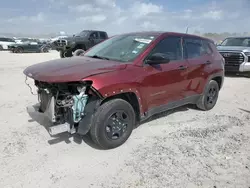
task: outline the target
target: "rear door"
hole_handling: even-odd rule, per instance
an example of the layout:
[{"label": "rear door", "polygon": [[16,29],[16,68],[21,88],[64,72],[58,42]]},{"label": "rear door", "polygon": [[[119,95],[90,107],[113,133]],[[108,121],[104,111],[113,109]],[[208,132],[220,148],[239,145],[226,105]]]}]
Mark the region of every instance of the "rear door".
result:
[{"label": "rear door", "polygon": [[187,76],[188,83],[188,87],[187,87],[185,92],[186,96],[190,96],[200,94],[202,91],[202,87],[206,77],[209,75],[209,66],[211,66],[213,57],[213,52],[207,41],[203,39],[201,39],[197,37],[184,37],[184,57],[188,62],[189,66],[188,71],[188,78]]},{"label": "rear door", "polygon": [[144,92],[147,96],[148,101],[147,101],[149,109],[173,102],[184,98],[184,90],[187,86],[187,82],[186,78],[187,74],[186,71],[187,65],[187,61],[183,59],[182,52],[182,41],[181,37],[175,36],[168,36],[157,44],[153,50],[149,53],[148,57],[155,53],[164,53],[170,58],[170,62],[166,64],[150,65],[144,64],[144,74],[146,74],[142,83],[144,89],[143,93]]}]

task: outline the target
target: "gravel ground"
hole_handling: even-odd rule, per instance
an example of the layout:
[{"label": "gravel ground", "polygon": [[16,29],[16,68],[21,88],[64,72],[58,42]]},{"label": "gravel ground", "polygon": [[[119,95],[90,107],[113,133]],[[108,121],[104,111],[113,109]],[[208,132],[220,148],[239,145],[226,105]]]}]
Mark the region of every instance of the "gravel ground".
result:
[{"label": "gravel ground", "polygon": [[250,188],[250,88],[250,79],[241,77],[226,77],[223,88],[220,93],[219,100],[215,108],[208,112],[204,112],[185,107],[158,116],[134,130],[129,140],[119,148],[112,150],[104,151],[93,148],[87,139],[82,140],[78,137],[70,137],[66,134],[59,137],[53,138],[47,132],[42,121],[32,119],[26,111],[26,105],[37,103],[37,97],[32,95],[25,83],[25,78],[22,72],[25,67],[35,63],[58,58],[59,54],[55,52],[44,54],[13,54],[6,52],[0,52],[0,115],[0,124],[1,128],[0,135],[0,188],[64,188],[69,187],[78,188],[86,187],[123,188],[127,187],[152,188],[170,187],[175,188],[194,188],[198,187],[207,188]]}]

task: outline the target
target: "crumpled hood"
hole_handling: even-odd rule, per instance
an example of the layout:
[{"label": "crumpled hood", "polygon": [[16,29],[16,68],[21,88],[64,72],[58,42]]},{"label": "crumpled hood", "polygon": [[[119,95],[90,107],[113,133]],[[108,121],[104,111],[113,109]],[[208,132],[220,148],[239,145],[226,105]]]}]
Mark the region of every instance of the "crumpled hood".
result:
[{"label": "crumpled hood", "polygon": [[23,73],[29,77],[40,81],[53,83],[60,82],[70,82],[79,81],[87,77],[108,72],[119,70],[126,68],[126,64],[121,64],[120,62],[104,60],[100,59],[93,58],[81,56],[74,56],[70,58],[65,58],[53,60],[48,61],[32,65],[26,68]]},{"label": "crumpled hood", "polygon": [[217,46],[218,51],[239,51],[246,52],[250,52],[250,47],[238,46]]}]

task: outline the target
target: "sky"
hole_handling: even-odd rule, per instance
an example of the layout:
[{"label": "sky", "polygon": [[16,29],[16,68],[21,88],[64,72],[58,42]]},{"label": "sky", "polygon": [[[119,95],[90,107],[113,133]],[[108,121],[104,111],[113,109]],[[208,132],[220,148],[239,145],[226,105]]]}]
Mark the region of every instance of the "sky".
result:
[{"label": "sky", "polygon": [[111,34],[116,34],[125,32],[153,30],[168,31],[185,32],[187,25],[190,32],[198,31],[202,33],[207,32],[250,32],[250,0],[158,0],[81,0],[25,0],[21,1],[15,0],[3,1],[0,4],[0,18],[1,24],[0,33],[25,33],[29,34],[52,33],[58,33],[61,31],[68,33],[77,33],[85,29],[95,29],[104,30]]}]

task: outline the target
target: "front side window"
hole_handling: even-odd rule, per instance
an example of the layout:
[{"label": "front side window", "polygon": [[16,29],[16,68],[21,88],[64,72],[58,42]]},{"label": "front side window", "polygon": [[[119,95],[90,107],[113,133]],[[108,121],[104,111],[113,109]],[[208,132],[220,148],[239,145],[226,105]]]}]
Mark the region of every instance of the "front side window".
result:
[{"label": "front side window", "polygon": [[85,53],[84,56],[93,57],[98,57],[106,59],[114,60],[122,62],[126,62],[133,61],[140,53],[144,51],[153,40],[155,40],[155,36],[149,35],[141,35],[143,36],[130,34],[128,35],[121,35],[110,38],[103,42],[98,44]]},{"label": "front side window", "polygon": [[89,32],[90,31],[81,31],[81,32],[75,35],[76,36],[84,37],[88,36]]},{"label": "front side window", "polygon": [[93,32],[90,34],[90,38],[97,39],[98,37],[98,32]]},{"label": "front side window", "polygon": [[167,37],[158,43],[154,49],[152,50],[151,55],[155,53],[161,53],[167,56],[170,60],[171,61],[177,60],[181,60],[182,58],[182,50],[181,41],[181,37]]}]

